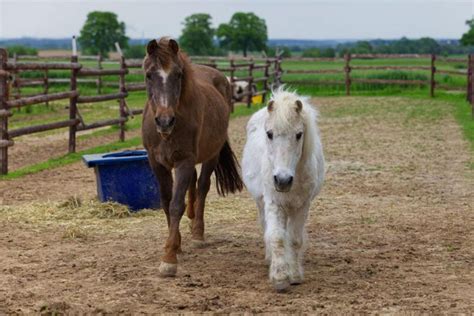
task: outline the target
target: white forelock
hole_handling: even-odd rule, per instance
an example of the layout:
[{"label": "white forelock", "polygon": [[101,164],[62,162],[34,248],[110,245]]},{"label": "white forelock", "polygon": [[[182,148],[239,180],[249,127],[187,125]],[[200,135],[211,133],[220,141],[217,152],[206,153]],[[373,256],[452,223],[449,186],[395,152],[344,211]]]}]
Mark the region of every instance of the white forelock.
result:
[{"label": "white forelock", "polygon": [[[304,144],[304,150],[305,154],[311,153],[314,149],[312,145],[319,132],[317,126],[318,112],[310,102],[309,97],[298,95],[295,91],[287,89],[283,84],[282,86],[272,92],[273,109],[270,114],[273,118],[273,127],[275,130],[286,131],[291,131],[294,127],[297,120],[302,119],[305,127]],[[296,112],[297,106],[295,101],[300,100],[303,106],[300,113]]]}]

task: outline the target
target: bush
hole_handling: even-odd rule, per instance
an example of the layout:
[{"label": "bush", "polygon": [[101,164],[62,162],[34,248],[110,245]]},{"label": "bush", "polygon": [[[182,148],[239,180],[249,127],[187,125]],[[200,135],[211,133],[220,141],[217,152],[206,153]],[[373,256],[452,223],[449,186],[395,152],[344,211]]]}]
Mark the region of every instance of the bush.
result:
[{"label": "bush", "polygon": [[316,48],[310,48],[312,49],[307,49],[303,51],[302,56],[303,57],[314,58],[321,57],[321,53],[320,49]]},{"label": "bush", "polygon": [[391,72],[380,73],[368,74],[367,78],[370,79],[376,79],[395,80],[419,80],[426,81],[428,80],[428,76],[424,74],[401,71],[389,71]]},{"label": "bush", "polygon": [[18,55],[38,55],[38,53],[37,49],[25,46],[19,45],[13,45],[15,46],[11,46],[7,47],[7,52],[8,50],[9,57],[13,57],[15,53]]},{"label": "bush", "polygon": [[334,58],[336,56],[336,52],[335,49],[331,48],[326,48],[321,51],[321,57],[332,58]]},{"label": "bush", "polygon": [[[282,55],[281,56],[285,58],[291,57],[291,52],[290,48],[285,46],[278,49],[281,54],[282,51]],[[276,52],[276,48],[274,47],[269,47],[266,49],[266,53],[268,57],[275,57]]]},{"label": "bush", "polygon": [[336,52],[334,48],[326,48],[322,49],[316,48],[311,48],[303,51],[302,57],[315,58],[321,57],[328,58],[333,58],[336,56]]},{"label": "bush", "polygon": [[125,58],[134,59],[141,59],[145,57],[145,53],[146,49],[144,45],[130,45],[124,52],[124,56]]}]

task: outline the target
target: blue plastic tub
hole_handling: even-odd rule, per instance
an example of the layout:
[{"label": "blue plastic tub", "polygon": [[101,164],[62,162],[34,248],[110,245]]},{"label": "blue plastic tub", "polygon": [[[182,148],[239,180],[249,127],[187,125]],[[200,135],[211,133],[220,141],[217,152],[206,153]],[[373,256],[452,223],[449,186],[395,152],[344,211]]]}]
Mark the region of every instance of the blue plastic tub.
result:
[{"label": "blue plastic tub", "polygon": [[149,165],[147,153],[145,150],[129,150],[115,153],[83,155],[83,160],[88,167],[94,167],[96,176],[98,196],[101,202],[110,201],[114,201],[126,205],[133,211],[147,208],[150,209],[156,209],[160,207],[159,185]]}]

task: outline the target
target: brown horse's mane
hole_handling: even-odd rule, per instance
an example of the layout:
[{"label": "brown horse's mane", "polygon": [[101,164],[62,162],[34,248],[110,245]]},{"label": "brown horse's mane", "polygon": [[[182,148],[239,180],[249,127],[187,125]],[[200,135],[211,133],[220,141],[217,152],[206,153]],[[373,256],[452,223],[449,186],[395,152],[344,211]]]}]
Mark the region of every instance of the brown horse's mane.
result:
[{"label": "brown horse's mane", "polygon": [[184,52],[178,52],[178,57],[182,65],[183,76],[182,79],[182,84],[180,100],[180,104],[184,104],[191,100],[193,94],[195,90],[194,87],[194,72],[191,66],[191,62],[188,56]]}]

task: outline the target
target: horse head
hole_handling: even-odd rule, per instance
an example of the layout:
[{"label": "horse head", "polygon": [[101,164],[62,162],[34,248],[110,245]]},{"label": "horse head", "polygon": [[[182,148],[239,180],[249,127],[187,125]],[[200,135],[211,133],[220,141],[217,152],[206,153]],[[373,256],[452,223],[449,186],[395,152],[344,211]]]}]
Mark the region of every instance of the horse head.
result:
[{"label": "horse head", "polygon": [[148,44],[146,50],[147,53],[143,62],[143,66],[146,78],[146,87],[149,105],[153,111],[157,129],[160,134],[170,134],[176,122],[176,114],[180,99],[183,87],[183,79],[185,70],[185,66],[180,52],[178,43],[174,40],[166,37],[159,40],[151,40]]},{"label": "horse head", "polygon": [[268,151],[268,156],[273,177],[274,186],[277,191],[282,192],[288,192],[291,188],[296,171],[296,168],[302,156],[304,140],[303,135],[305,132],[305,123],[303,115],[303,105],[302,101],[296,98],[294,94],[283,91],[275,93],[273,98],[269,102],[267,106],[268,113],[268,117],[265,123],[266,139],[266,144]]}]

